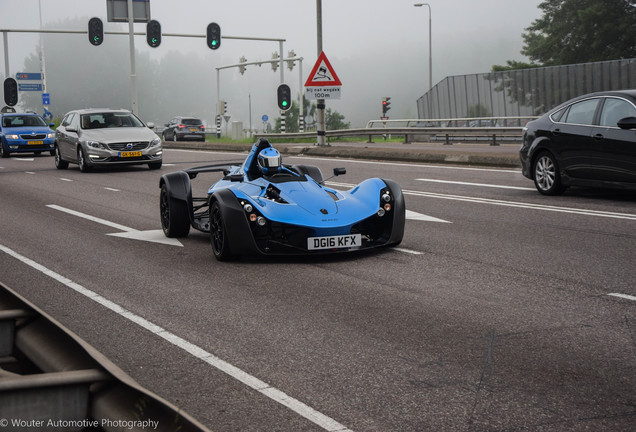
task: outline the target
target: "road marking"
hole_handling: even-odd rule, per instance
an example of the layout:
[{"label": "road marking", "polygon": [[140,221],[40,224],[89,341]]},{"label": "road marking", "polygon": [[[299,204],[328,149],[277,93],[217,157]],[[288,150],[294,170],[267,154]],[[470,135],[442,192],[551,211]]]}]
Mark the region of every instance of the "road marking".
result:
[{"label": "road marking", "polygon": [[71,289],[134,323],[219,370],[276,402],[288,408],[327,431],[334,432],[352,432],[351,430],[331,418],[296,399],[291,397],[282,391],[255,377],[198,346],[176,335],[115,303],[100,295],[30,259],[17,253],[4,245],[0,244],[0,250],[27,265],[59,282]]},{"label": "road marking", "polygon": [[18,161],[34,161],[34,158],[27,158],[15,157],[11,157],[11,159]]},{"label": "road marking", "polygon": [[141,231],[90,215],[56,205],[47,205],[47,207],[88,220],[125,232],[123,233],[117,233],[105,234],[111,236],[125,238],[163,244],[175,246],[183,247],[180,241],[174,238],[169,238],[164,235],[162,230],[157,230]]},{"label": "road marking", "polygon": [[627,295],[625,294],[615,293],[611,293],[606,295],[617,297],[626,299],[634,301],[636,301],[636,296]]},{"label": "road marking", "polygon": [[61,181],[72,182],[73,182],[73,180],[65,178],[60,178]]},{"label": "road marking", "polygon": [[114,191],[114,192],[118,192],[121,190],[117,189],[108,187],[104,187],[105,190]]},{"label": "road marking", "polygon": [[410,220],[426,221],[430,222],[451,223],[451,222],[441,219],[426,215],[412,211],[411,211],[407,209],[405,217]]},{"label": "road marking", "polygon": [[[546,205],[493,199],[463,196],[410,190],[402,190],[403,194],[416,196],[468,202],[495,205],[519,208],[565,213],[590,216],[629,220],[636,220],[636,214],[601,211],[586,209],[581,209]],[[353,184],[329,182],[327,183],[348,188],[356,186]]]},{"label": "road marking", "polygon": [[508,189],[519,190],[523,190],[534,191],[536,188],[530,188],[513,186],[499,185],[488,184],[478,183],[462,182],[458,181],[452,181],[433,179],[427,179],[419,178],[415,180],[421,181],[428,182],[449,184],[462,185],[474,186],[494,188]]},{"label": "road marking", "polygon": [[424,253],[422,252],[413,250],[402,248],[394,247],[393,249],[401,252],[416,255],[421,255]]},{"label": "road marking", "polygon": [[33,175],[36,173],[34,172],[26,171],[25,173],[28,174]]}]

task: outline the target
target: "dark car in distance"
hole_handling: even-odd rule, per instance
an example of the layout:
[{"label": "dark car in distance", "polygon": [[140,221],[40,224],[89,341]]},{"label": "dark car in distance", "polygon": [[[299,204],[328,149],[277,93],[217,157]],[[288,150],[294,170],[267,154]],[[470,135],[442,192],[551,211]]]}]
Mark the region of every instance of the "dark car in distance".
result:
[{"label": "dark car in distance", "polygon": [[570,186],[624,188],[636,190],[636,90],[621,90],[592,93],[572,99],[551,110],[538,119],[528,123],[524,129],[520,156],[523,176],[533,180],[538,191],[545,195],[558,195]]},{"label": "dark car in distance", "polygon": [[165,124],[165,128],[162,133],[162,137],[164,141],[195,140],[205,141],[205,128],[201,120],[197,118],[177,116],[170,121],[169,123]]}]

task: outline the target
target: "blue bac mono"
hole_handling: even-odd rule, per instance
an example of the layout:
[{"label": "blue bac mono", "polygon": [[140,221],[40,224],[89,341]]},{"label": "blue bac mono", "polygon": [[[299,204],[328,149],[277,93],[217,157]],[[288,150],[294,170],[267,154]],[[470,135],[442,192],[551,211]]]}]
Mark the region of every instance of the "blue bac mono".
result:
[{"label": "blue bac mono", "polygon": [[[191,227],[210,234],[213,253],[218,260],[226,260],[245,255],[273,255],[338,253],[399,244],[403,239],[405,220],[405,202],[400,186],[394,181],[375,178],[365,180],[348,191],[341,191],[326,186],[320,169],[314,166],[282,164],[280,154],[267,140],[259,139],[242,163],[198,167],[163,175],[160,181],[160,212],[162,228],[167,237],[187,237]],[[200,173],[223,172],[223,177],[211,186],[204,197],[193,197],[191,181]],[[334,168],[334,176],[345,174],[345,168]]]}]

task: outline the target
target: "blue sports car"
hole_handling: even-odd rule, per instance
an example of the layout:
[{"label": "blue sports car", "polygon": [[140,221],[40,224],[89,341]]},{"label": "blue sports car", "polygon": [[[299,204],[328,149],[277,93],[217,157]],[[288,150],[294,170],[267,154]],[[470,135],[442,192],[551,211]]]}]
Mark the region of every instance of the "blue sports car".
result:
[{"label": "blue sports car", "polygon": [[38,115],[34,113],[4,113],[0,115],[0,157],[4,158],[9,157],[11,153],[20,153],[25,152],[40,153],[47,150],[51,155],[54,155],[54,141],[55,133],[50,127],[54,124],[47,125],[43,119]]},{"label": "blue sports car", "polygon": [[[245,161],[236,165],[219,165],[199,167],[163,175],[160,181],[160,215],[163,232],[169,237],[186,237],[191,227],[210,234],[213,253],[218,260],[227,260],[243,255],[270,255],[334,253],[397,245],[402,241],[405,223],[405,204],[401,188],[395,181],[371,177],[346,192],[326,187],[320,170],[316,166],[283,164],[279,153],[267,140],[261,139],[254,144]],[[223,172],[223,177],[209,188],[205,197],[192,197],[191,181],[199,174],[206,172]],[[333,176],[345,174],[345,168],[335,168]]]}]

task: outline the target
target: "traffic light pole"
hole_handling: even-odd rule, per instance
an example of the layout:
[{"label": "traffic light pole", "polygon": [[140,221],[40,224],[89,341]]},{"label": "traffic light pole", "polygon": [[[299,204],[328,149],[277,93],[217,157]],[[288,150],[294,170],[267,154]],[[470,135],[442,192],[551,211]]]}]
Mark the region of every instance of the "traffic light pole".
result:
[{"label": "traffic light pole", "polygon": [[130,51],[130,66],[131,88],[131,94],[132,112],[136,115],[138,115],[138,100],[137,81],[135,59],[134,29],[133,0],[127,0],[128,8],[129,37]]}]

